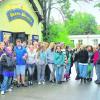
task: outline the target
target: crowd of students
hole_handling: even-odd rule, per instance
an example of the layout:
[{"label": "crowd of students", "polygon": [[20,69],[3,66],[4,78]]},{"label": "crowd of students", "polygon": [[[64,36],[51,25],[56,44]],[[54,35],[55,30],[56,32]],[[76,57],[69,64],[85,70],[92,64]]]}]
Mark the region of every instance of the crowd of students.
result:
[{"label": "crowd of students", "polygon": [[[72,67],[74,63],[75,65],[77,75],[75,79],[78,80],[80,80],[81,84],[83,81],[84,83],[91,82],[93,78],[93,73],[94,65],[96,70],[97,79],[95,82],[96,84],[100,84],[100,46],[99,44],[97,48],[93,48],[92,46],[82,46],[74,49],[69,46],[66,46],[62,43],[53,43],[41,42],[33,41],[35,42],[30,41],[27,43],[25,42],[21,43],[23,42],[19,39],[16,40],[16,45],[14,46],[13,44],[9,43],[6,41],[0,43],[0,80],[1,94],[3,95],[8,91],[12,91],[12,86],[15,79],[17,80],[17,87],[22,87],[20,86],[26,87],[34,84],[34,72],[35,74],[37,70],[37,74],[36,73],[37,78],[37,83],[38,85],[43,84],[44,86],[47,81],[46,78],[46,68],[48,67],[50,71],[50,76],[48,73],[49,81],[53,83],[60,84],[64,81],[68,81],[70,77],[71,71],[71,67]],[[27,80],[26,78],[27,76]]]}]

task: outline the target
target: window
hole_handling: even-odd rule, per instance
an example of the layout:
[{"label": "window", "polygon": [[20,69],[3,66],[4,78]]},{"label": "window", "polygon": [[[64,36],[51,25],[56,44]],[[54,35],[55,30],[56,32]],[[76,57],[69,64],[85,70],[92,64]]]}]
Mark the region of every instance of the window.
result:
[{"label": "window", "polygon": [[78,42],[81,46],[83,44],[83,40],[78,40]]},{"label": "window", "polygon": [[98,45],[98,39],[94,39],[93,42],[95,46]]}]

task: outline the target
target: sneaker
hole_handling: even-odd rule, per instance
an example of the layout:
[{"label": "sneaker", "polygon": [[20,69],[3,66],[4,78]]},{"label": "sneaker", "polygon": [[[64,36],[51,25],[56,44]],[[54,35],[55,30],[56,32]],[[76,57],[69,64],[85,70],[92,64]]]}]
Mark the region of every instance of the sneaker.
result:
[{"label": "sneaker", "polygon": [[4,95],[5,94],[4,91],[1,91],[1,95]]},{"label": "sneaker", "polygon": [[9,88],[13,89],[15,87],[12,86]]},{"label": "sneaker", "polygon": [[50,80],[50,83],[54,83],[54,80]]},{"label": "sneaker", "polygon": [[31,80],[30,85],[33,85],[33,82]]},{"label": "sneaker", "polygon": [[42,84],[45,85],[45,82],[43,80]]},{"label": "sneaker", "polygon": [[28,85],[26,84],[22,84],[22,87],[28,87]]},{"label": "sneaker", "polygon": [[41,82],[38,82],[38,85],[41,85]]},{"label": "sneaker", "polygon": [[18,89],[21,85],[22,84],[17,84]]},{"label": "sneaker", "polygon": [[62,81],[58,81],[58,84],[62,84]]},{"label": "sneaker", "polygon": [[31,84],[31,82],[29,80],[28,83],[29,87]]},{"label": "sneaker", "polygon": [[6,91],[8,92],[12,92],[12,89],[10,88]]}]

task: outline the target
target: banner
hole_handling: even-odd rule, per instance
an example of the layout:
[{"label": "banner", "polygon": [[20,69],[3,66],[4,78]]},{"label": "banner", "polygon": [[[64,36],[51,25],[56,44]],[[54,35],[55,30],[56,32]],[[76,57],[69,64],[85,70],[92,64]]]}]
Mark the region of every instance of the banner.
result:
[{"label": "banner", "polygon": [[19,8],[15,8],[17,9],[12,9],[8,10],[7,15],[9,21],[12,21],[17,19],[21,19],[25,21],[31,26],[33,26],[34,20],[32,16],[27,12]]}]

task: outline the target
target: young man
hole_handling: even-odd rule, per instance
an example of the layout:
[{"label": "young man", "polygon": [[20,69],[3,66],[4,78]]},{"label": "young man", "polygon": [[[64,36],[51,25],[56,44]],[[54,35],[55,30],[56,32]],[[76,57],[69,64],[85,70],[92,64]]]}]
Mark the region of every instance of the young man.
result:
[{"label": "young man", "polygon": [[[20,39],[17,39],[16,41],[16,45],[14,49],[16,56],[16,68],[17,80],[18,84],[17,87],[21,87],[20,86],[22,83],[22,86],[25,86],[26,88],[27,84],[25,84],[25,74],[26,64],[26,60],[25,62],[27,54],[27,53],[25,48],[23,47]],[[21,83],[20,83],[20,82],[21,82]]]}]

